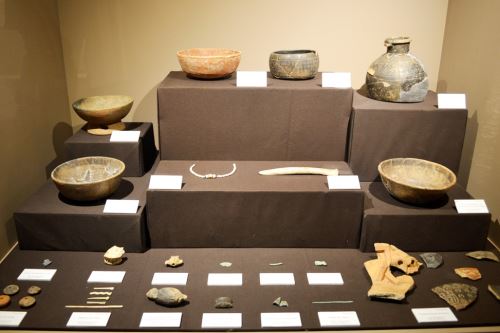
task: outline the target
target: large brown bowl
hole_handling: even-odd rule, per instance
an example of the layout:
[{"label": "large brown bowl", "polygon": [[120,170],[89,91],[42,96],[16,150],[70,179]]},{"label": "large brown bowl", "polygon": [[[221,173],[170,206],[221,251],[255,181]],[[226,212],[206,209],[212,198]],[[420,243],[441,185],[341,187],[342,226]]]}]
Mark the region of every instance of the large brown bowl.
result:
[{"label": "large brown bowl", "polygon": [[89,201],[102,199],[111,195],[118,187],[120,183],[122,175],[125,169],[125,164],[121,161],[114,158],[99,156],[85,157],[79,158],[65,162],[55,168],[51,173],[51,177],[57,187],[63,196],[70,199],[80,201]]},{"label": "large brown bowl", "polygon": [[393,158],[381,162],[378,166],[378,170],[381,177],[382,181],[388,192],[398,199],[407,203],[420,205],[430,203],[443,197],[450,188],[456,184],[456,177],[454,173],[443,165],[425,160],[413,158]]},{"label": "large brown bowl", "polygon": [[127,115],[131,109],[133,102],[133,97],[121,95],[109,95],[105,96],[93,96],[80,99],[74,102],[72,106],[76,113],[90,124],[97,127],[117,123]]},{"label": "large brown bowl", "polygon": [[240,62],[242,52],[234,50],[222,48],[191,48],[193,49],[182,50],[177,52],[177,57],[182,69],[187,75],[195,78],[208,79],[215,79],[228,77],[235,72]]}]

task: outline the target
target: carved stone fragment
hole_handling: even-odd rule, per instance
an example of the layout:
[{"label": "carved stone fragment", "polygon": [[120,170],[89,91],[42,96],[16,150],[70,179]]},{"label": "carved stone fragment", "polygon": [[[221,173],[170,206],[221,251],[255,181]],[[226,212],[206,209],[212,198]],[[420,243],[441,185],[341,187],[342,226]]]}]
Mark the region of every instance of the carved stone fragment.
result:
[{"label": "carved stone fragment", "polygon": [[281,297],[276,298],[273,302],[273,305],[275,305],[279,307],[288,307],[288,302]]},{"label": "carved stone fragment", "polygon": [[232,308],[233,308],[233,300],[229,297],[218,297],[215,301],[215,308],[221,309]]},{"label": "carved stone fragment", "polygon": [[170,287],[160,288],[162,289],[153,288],[148,291],[146,295],[150,300],[154,300],[157,304],[169,307],[174,307],[179,306],[187,302],[187,296],[175,288]]},{"label": "carved stone fragment", "polygon": [[476,300],[478,293],[478,289],[475,287],[467,284],[459,283],[452,283],[448,284],[444,284],[430,289],[441,298],[446,301],[449,305],[453,307],[457,310],[461,310],[464,309]]},{"label": "carved stone fragment", "polygon": [[474,251],[472,252],[466,253],[466,256],[479,260],[485,259],[494,261],[499,262],[500,262],[499,258],[492,252],[490,251]]},{"label": "carved stone fragment", "polygon": [[456,274],[463,278],[467,278],[471,280],[478,280],[482,277],[480,272],[477,268],[473,267],[461,267],[459,268],[455,268],[454,270]]},{"label": "carved stone fragment", "polygon": [[421,253],[420,256],[425,263],[427,268],[437,268],[443,263],[443,259],[441,255],[437,253],[433,252],[429,252],[427,253]]}]

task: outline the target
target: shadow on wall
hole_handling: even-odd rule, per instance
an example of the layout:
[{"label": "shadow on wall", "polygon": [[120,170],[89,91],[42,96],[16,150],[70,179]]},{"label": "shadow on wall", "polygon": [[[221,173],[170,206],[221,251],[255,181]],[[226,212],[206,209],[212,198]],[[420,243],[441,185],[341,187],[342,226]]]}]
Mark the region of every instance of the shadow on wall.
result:
[{"label": "shadow on wall", "polygon": [[[469,180],[474,150],[477,137],[479,124],[478,123],[477,114],[477,110],[474,110],[471,116],[471,110],[469,110],[462,152],[459,170],[457,177],[457,182],[466,188]],[[447,82],[444,80],[439,80],[437,86],[437,93],[447,93]]]},{"label": "shadow on wall", "polygon": [[149,91],[136,105],[132,119],[133,122],[151,122],[153,123],[155,142],[156,149],[158,149],[159,143],[158,116],[157,93],[157,89],[160,83],[156,83]]},{"label": "shadow on wall", "polygon": [[50,178],[51,173],[53,169],[59,165],[67,160],[67,154],[65,148],[64,142],[73,135],[73,129],[68,123],[62,122],[58,122],[54,127],[52,131],[52,142],[54,150],[56,154],[55,159],[48,164],[45,169],[47,178]]}]

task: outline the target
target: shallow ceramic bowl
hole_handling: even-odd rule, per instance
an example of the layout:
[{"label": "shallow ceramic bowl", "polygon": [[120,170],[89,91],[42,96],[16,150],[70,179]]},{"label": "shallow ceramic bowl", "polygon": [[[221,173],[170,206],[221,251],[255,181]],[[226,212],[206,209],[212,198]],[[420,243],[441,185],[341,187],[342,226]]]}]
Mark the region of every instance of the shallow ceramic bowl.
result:
[{"label": "shallow ceramic bowl", "polygon": [[101,126],[113,124],[121,121],[130,111],[133,103],[133,97],[121,95],[109,95],[105,96],[95,96],[83,98],[78,100],[73,103],[73,108],[78,115],[89,123],[96,126]]},{"label": "shallow ceramic bowl", "polygon": [[63,196],[70,199],[80,201],[89,201],[102,199],[111,195],[118,187],[120,183],[122,175],[125,169],[125,164],[120,160],[108,157],[96,156],[73,159],[56,167],[51,173],[51,177],[57,187]]},{"label": "shallow ceramic bowl", "polygon": [[182,50],[177,52],[177,57],[183,71],[192,77],[204,79],[213,79],[229,77],[233,73],[235,72],[240,62],[242,52],[234,50],[222,48],[191,48],[193,49]]},{"label": "shallow ceramic bowl", "polygon": [[381,162],[378,166],[378,170],[384,185],[391,195],[402,201],[413,204],[425,204],[440,199],[456,182],[456,177],[454,173],[443,165],[429,161],[413,158],[393,158]]},{"label": "shallow ceramic bowl", "polygon": [[315,77],[318,71],[319,63],[319,58],[315,50],[283,50],[271,53],[269,60],[269,65],[271,74],[275,78],[281,79],[298,80],[311,79]]}]

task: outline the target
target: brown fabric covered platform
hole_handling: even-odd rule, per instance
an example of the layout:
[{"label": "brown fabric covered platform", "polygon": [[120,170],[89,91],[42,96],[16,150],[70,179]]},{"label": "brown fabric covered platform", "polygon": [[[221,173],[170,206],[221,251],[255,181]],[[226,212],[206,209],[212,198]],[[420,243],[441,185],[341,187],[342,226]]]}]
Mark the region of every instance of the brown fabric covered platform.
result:
[{"label": "brown fabric covered platform", "polygon": [[236,88],[236,74],[229,79],[219,80],[203,80],[189,79],[184,72],[170,72],[158,88],[158,114],[161,160],[344,160],[352,98],[352,89],[321,88],[321,74],[314,79],[298,81],[273,79],[269,75],[267,88]]},{"label": "brown fabric covered platform", "polygon": [[459,167],[467,119],[467,110],[437,109],[437,95],[433,92],[429,91],[425,100],[420,103],[394,103],[378,101],[366,97],[362,91],[354,91],[353,100],[349,152],[349,164],[355,174],[359,176],[361,181],[373,181],[379,178],[377,167],[382,160],[397,157],[409,157],[425,159],[445,165],[456,173]]},{"label": "brown fabric covered platform", "polygon": [[358,248],[364,197],[362,190],[328,190],[327,177],[314,175],[260,176],[258,170],[288,166],[308,166],[339,169],[341,174],[351,174],[346,162],[267,162],[235,161],[238,169],[235,174],[229,177],[216,179],[203,179],[193,176],[189,171],[190,164],[196,163],[195,171],[201,174],[211,173],[224,174],[232,169],[232,161],[161,161],[153,174],[160,175],[182,175],[184,184],[182,190],[148,190],[147,196],[148,208],[148,227],[150,234],[152,247],[332,247]]},{"label": "brown fabric covered platform", "polygon": [[[14,250],[0,266],[0,286],[16,283],[21,287],[21,292],[13,297],[13,303],[1,311],[21,311],[16,303],[30,285],[36,284],[43,288],[34,307],[29,310],[19,329],[32,330],[68,330],[65,325],[73,311],[100,312],[112,312],[107,327],[98,330],[138,331],[142,312],[183,312],[181,327],[172,331],[200,331],[202,314],[206,312],[241,312],[243,319],[242,331],[260,331],[260,312],[299,312],[302,320],[302,330],[320,330],[317,311],[356,311],[361,324],[360,329],[418,328],[443,327],[500,326],[500,304],[487,290],[487,284],[500,284],[500,264],[490,261],[479,261],[466,257],[463,252],[443,253],[444,265],[437,269],[422,268],[414,277],[416,287],[402,303],[397,303],[369,300],[366,294],[371,284],[362,262],[376,257],[371,253],[363,253],[353,249],[264,249],[153,249],[141,254],[127,254],[127,260],[120,266],[108,266],[102,263],[102,253],[47,251],[28,251]],[[461,281],[476,286],[479,290],[479,296],[476,302],[463,311],[452,310],[459,321],[446,323],[418,324],[411,312],[411,308],[432,307],[448,307],[446,303],[429,290],[436,285]],[[160,306],[146,299],[145,294],[150,287],[154,272],[189,272],[187,285],[177,287],[189,296],[190,304],[178,308],[168,308]],[[115,286],[109,304],[124,304],[124,309],[102,310],[65,309],[66,304],[84,304],[93,286]],[[41,263],[46,257],[54,261],[49,267],[58,270],[51,282],[24,282],[15,280],[24,268],[42,268]],[[294,272],[296,286],[259,286],[259,272]],[[222,273],[243,273],[243,286],[233,287],[207,287],[207,274]],[[344,285],[330,286],[309,286],[305,274],[309,272],[337,272],[342,274]],[[122,284],[90,284],[86,282],[92,270],[127,271]],[[483,278],[477,281],[467,281],[454,274],[453,267],[474,266],[482,272]],[[234,309],[220,310],[213,308],[215,298],[223,295],[233,297]],[[185,261],[184,265],[175,269],[165,267],[163,261],[171,255],[180,255]],[[289,302],[289,308],[279,308],[271,304],[277,296],[281,296]],[[312,304],[311,301],[352,300],[350,304]],[[317,267],[312,263],[318,259],[327,261],[328,267]],[[228,269],[219,266],[220,261],[230,261],[234,265]],[[283,262],[282,266],[270,267],[269,262]],[[152,331],[156,330],[149,328],[143,330]],[[157,328],[164,331],[169,329]]]},{"label": "brown fabric covered platform", "polygon": [[52,181],[50,179],[14,213],[14,217],[20,249],[41,250],[98,251],[103,251],[116,244],[120,244],[126,247],[129,252],[143,252],[148,246],[145,205],[146,201],[146,189],[148,185],[149,177],[132,178],[123,178],[118,189],[109,199],[131,199],[139,200],[139,208],[136,214],[103,214],[105,199],[93,202],[80,202],[72,201],[61,196]]},{"label": "brown fabric covered platform", "polygon": [[71,137],[65,141],[65,146],[68,160],[80,157],[91,156],[104,156],[116,158],[124,162],[126,166],[124,177],[140,177],[150,170],[155,160],[158,153],[154,142],[153,123],[126,123],[126,130],[135,131],[140,131],[139,142],[110,142],[110,135],[100,136],[88,134],[84,129],[80,129]]},{"label": "brown fabric covered platform", "polygon": [[363,182],[361,187],[366,192],[364,215],[360,243],[360,249],[364,251],[373,251],[373,242],[389,242],[408,251],[453,251],[476,250],[484,248],[487,241],[488,230],[491,220],[491,214],[458,214],[454,203],[454,199],[473,199],[458,183],[453,187],[443,199],[433,204],[422,207],[411,205],[398,201],[388,193],[381,182]]}]

